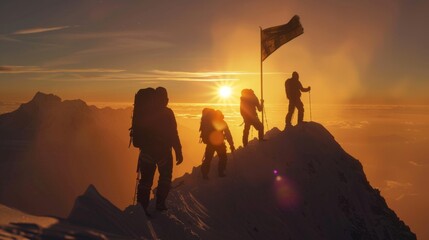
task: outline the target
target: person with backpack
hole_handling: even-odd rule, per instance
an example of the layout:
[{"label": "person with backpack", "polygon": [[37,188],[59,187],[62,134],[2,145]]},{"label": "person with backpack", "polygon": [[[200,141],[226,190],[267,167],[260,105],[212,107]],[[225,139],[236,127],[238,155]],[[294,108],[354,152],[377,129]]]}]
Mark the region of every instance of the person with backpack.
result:
[{"label": "person with backpack", "polygon": [[259,120],[258,115],[256,110],[261,111],[263,110],[263,101],[260,103],[253,90],[251,89],[244,89],[241,91],[240,106],[240,112],[243,118],[244,123],[243,138],[242,136],[243,146],[246,146],[248,143],[248,138],[250,127],[253,126],[258,132],[258,137],[260,141],[263,141],[264,129],[263,123]]},{"label": "person with backpack", "polygon": [[[176,165],[182,164],[183,158],[180,141],[177,129],[177,125],[173,111],[167,107],[168,100],[167,90],[161,86],[156,89],[150,88],[140,90],[136,95],[134,110],[132,132],[133,144],[140,149],[139,160],[139,169],[141,176],[137,190],[137,201],[143,208],[147,214],[147,212],[154,175],[157,167],[159,172],[159,177],[156,195],[156,209],[160,211],[168,210],[165,202],[171,187],[173,164],[172,148],[174,149],[176,157]],[[138,96],[139,93],[145,96]]]},{"label": "person with backpack", "polygon": [[218,168],[218,177],[224,177],[226,176],[225,172],[227,163],[227,148],[224,141],[225,137],[228,142],[232,153],[235,149],[233,139],[227,123],[225,122],[223,112],[209,108],[204,108],[202,114],[200,129],[201,134],[200,137],[202,142],[206,144],[203,162],[201,168],[203,179],[207,180],[209,179],[208,175],[210,170],[210,165],[215,152],[217,153],[219,159]]},{"label": "person with backpack", "polygon": [[296,107],[298,110],[298,124],[303,123],[304,109],[303,103],[302,102],[300,98],[301,96],[301,92],[309,92],[311,89],[311,87],[304,88],[299,80],[299,74],[295,71],[294,71],[291,78],[287,79],[285,82],[285,87],[286,95],[289,100],[288,112],[286,116],[285,123],[286,123],[285,130],[289,127],[292,127],[291,120]]}]

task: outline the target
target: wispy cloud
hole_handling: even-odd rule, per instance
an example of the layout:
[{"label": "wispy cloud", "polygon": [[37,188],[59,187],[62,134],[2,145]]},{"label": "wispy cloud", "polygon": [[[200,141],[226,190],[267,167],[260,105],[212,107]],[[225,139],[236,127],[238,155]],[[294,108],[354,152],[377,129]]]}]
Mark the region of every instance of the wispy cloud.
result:
[{"label": "wispy cloud", "polygon": [[161,32],[153,31],[103,31],[101,32],[88,32],[66,33],[62,33],[58,35],[58,38],[64,41],[84,41],[89,40],[110,39],[138,39],[142,40],[149,39],[155,39],[159,40],[163,39],[169,35]]},{"label": "wispy cloud", "polygon": [[402,194],[395,198],[396,201],[399,201],[406,197],[415,197],[421,195],[417,193],[411,193],[409,194]]},{"label": "wispy cloud", "polygon": [[137,55],[145,53],[154,54],[158,54],[172,47],[173,43],[166,39],[166,37],[160,33],[149,31],[151,32],[131,31],[117,31],[115,32],[102,32],[80,33],[65,33],[57,34],[54,36],[45,36],[51,41],[60,42],[68,46],[73,46],[73,50],[56,59],[49,60],[48,62],[44,62],[44,65],[57,66],[67,65],[71,63],[75,64],[98,61],[101,58],[121,58],[123,59],[122,63],[125,64],[132,61],[131,59]]},{"label": "wispy cloud", "polygon": [[[244,72],[239,72],[225,71],[227,72],[222,71],[204,72],[192,72],[178,71],[158,70],[152,70],[151,73],[162,75],[177,76],[183,76],[185,75],[190,76],[209,77],[217,76],[222,75],[239,75],[250,74],[248,73]],[[253,74],[254,73],[250,73],[251,74]]]},{"label": "wispy cloud", "polygon": [[25,29],[19,30],[12,33],[12,35],[18,35],[33,34],[47,32],[56,31],[73,27],[76,27],[74,26],[57,26],[55,27],[42,27]]},{"label": "wispy cloud", "polygon": [[[199,71],[192,72],[186,71],[180,71],[158,70],[153,70],[149,72],[156,75],[158,80],[179,81],[211,81],[209,82],[218,81],[239,81],[241,76],[255,75],[259,75],[261,73],[257,72],[231,71],[205,71],[207,72]],[[267,72],[266,74],[283,74],[285,73],[279,72]]]},{"label": "wispy cloud", "polygon": [[[110,81],[116,81],[131,82],[135,81],[140,82],[149,82],[154,83],[166,81],[191,82],[221,82],[236,81],[240,78],[232,78],[217,76],[212,77],[180,76],[161,76],[156,74],[150,73],[135,73],[123,72],[111,70],[101,69],[97,72],[98,69],[88,69],[87,71],[83,71],[84,69],[80,71],[64,71],[58,70],[51,70],[48,72],[62,74],[54,77],[52,74],[49,78],[42,76],[32,77],[33,80],[60,81]],[[81,73],[79,74],[70,74],[72,73]],[[102,72],[101,70],[107,70]]]},{"label": "wispy cloud", "polygon": [[[186,75],[199,76],[206,77],[224,75],[234,76],[241,75],[258,75],[261,73],[259,72],[253,72],[233,71],[218,71],[198,72],[191,72],[179,71],[159,70],[152,70],[151,72],[156,74],[165,75]],[[286,74],[283,72],[264,72],[264,75],[267,74],[273,75],[278,74]]]},{"label": "wispy cloud", "polygon": [[153,74],[156,79],[162,81],[186,81],[190,82],[195,81],[204,82],[227,81],[236,81],[240,80],[239,76],[247,74],[243,72],[223,71],[218,71],[200,72],[178,71],[156,70],[152,70],[147,73]]},{"label": "wispy cloud", "polygon": [[[86,76],[83,75],[79,76],[79,80],[106,81],[154,81],[158,82],[165,81],[193,82],[225,82],[236,81],[240,80],[240,74],[245,75],[248,73],[228,72],[190,72],[155,70],[143,72],[126,72],[114,73],[102,74],[94,76],[95,75],[89,76],[86,80]],[[71,80],[73,79],[67,78]]]},{"label": "wispy cloud", "polygon": [[37,66],[15,66],[3,65],[5,66],[0,66],[0,73],[9,74],[31,73],[117,73],[125,71],[125,70],[117,69],[113,69],[93,68],[85,68],[79,69],[75,68],[69,69],[53,69],[45,68]]},{"label": "wispy cloud", "polygon": [[408,188],[414,185],[412,185],[412,184],[408,182],[406,183],[402,183],[397,181],[391,180],[386,180],[386,189],[403,188]]},{"label": "wispy cloud", "polygon": [[237,81],[240,79],[236,78],[191,78],[177,77],[173,77],[165,78],[159,77],[155,79],[161,81],[177,81],[196,82],[210,82],[227,81]]},{"label": "wispy cloud", "polygon": [[[4,65],[0,67],[0,74],[14,74],[33,73],[38,75],[31,78],[35,80],[58,81],[132,81],[159,82],[166,81],[189,82],[227,82],[238,81],[242,77],[248,75],[256,75],[260,73],[252,72],[230,71],[194,71],[196,72],[187,71],[152,70],[143,72],[132,72],[121,69],[99,68],[61,68],[32,66],[24,66]],[[51,75],[47,76],[43,75],[45,73],[50,73]],[[52,73],[56,73],[57,74],[54,79]]]},{"label": "wispy cloud", "polygon": [[325,123],[327,126],[331,126],[336,127],[343,129],[361,129],[369,125],[369,122],[367,121],[347,121],[338,120],[334,121],[328,121]]},{"label": "wispy cloud", "polygon": [[423,167],[427,165],[423,164],[413,161],[409,161],[410,164],[417,167]]},{"label": "wispy cloud", "polygon": [[384,188],[385,191],[389,191],[392,197],[397,201],[399,201],[407,197],[412,197],[419,196],[419,193],[414,192],[415,190],[414,186],[412,183],[408,182],[401,182],[394,180],[387,180],[385,181],[386,185]]},{"label": "wispy cloud", "polygon": [[9,42],[20,43],[24,41],[17,39],[10,37],[6,35],[0,35],[0,41],[4,41]]}]

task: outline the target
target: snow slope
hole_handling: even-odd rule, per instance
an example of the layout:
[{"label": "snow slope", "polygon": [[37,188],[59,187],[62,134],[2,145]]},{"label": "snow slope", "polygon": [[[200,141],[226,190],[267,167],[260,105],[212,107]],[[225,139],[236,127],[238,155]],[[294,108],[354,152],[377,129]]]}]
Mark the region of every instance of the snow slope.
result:
[{"label": "snow slope", "polygon": [[378,190],[371,187],[358,160],[347,154],[323,126],[314,122],[310,122],[284,132],[274,129],[267,133],[268,141],[260,143],[256,141],[251,142],[246,148],[237,150],[230,158],[227,178],[221,179],[216,177],[214,170],[210,181],[203,181],[198,167],[190,174],[176,180],[175,182],[185,181],[185,185],[172,192],[169,198],[170,213],[187,226],[202,239],[366,239],[417,239],[409,229],[388,206]]},{"label": "snow slope", "polygon": [[39,217],[24,213],[15,209],[0,205],[0,239],[10,240],[39,239],[74,239],[97,240],[113,239],[122,240],[131,239],[133,238],[118,235],[76,225],[70,224],[67,220],[50,217]]}]

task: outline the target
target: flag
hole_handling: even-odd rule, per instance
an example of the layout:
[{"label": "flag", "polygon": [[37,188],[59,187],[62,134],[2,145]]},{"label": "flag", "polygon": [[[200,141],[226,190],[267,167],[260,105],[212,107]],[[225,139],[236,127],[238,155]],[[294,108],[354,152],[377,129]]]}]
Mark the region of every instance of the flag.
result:
[{"label": "flag", "polygon": [[303,34],[303,28],[299,20],[299,16],[295,15],[287,24],[282,25],[268,28],[261,31],[261,61],[263,61],[272,53],[284,44],[288,42],[298,36]]}]

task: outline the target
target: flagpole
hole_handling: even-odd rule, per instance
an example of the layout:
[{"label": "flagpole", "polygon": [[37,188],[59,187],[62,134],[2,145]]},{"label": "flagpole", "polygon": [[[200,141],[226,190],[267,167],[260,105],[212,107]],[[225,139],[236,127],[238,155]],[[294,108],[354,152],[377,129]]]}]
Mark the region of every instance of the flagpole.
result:
[{"label": "flagpole", "polygon": [[[260,73],[261,81],[260,79],[261,91],[261,104],[262,104],[264,100],[263,95],[263,68],[262,51],[262,27],[260,27]],[[264,126],[264,109],[263,108],[261,113],[262,115],[262,126]],[[262,107],[264,107],[263,105]]]}]

